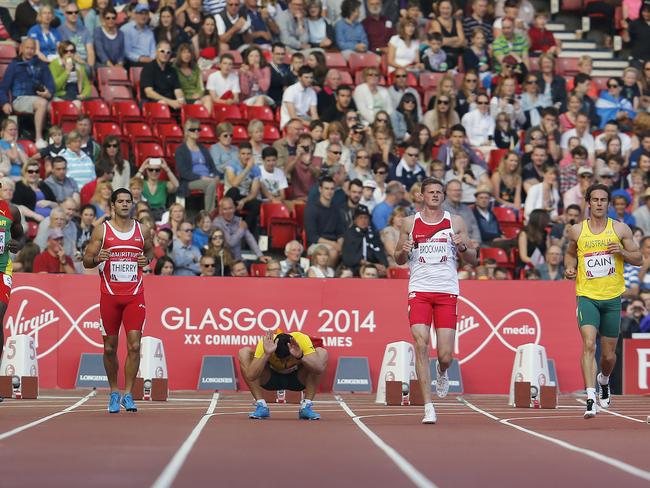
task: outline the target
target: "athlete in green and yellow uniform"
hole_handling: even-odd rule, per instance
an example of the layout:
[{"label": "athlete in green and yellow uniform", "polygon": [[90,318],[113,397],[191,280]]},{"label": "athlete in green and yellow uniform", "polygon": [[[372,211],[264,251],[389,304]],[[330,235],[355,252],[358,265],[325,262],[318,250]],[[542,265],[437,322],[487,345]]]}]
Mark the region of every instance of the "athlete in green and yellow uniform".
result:
[{"label": "athlete in green and yellow uniform", "polygon": [[625,291],[625,283],[623,274],[624,262],[639,266],[642,262],[641,253],[637,245],[633,240],[631,229],[624,223],[606,217],[611,196],[609,188],[601,183],[588,187],[585,197],[590,213],[590,218],[571,226],[568,233],[570,241],[565,258],[565,278],[576,279],[577,317],[583,342],[583,349],[581,363],[587,394],[587,405],[584,418],[593,418],[597,413],[595,388],[597,367],[595,357],[597,334],[601,335],[601,352],[600,373],[597,378],[600,386],[600,406],[606,408],[610,405],[609,378],[616,362],[615,350],[620,329],[621,309],[621,296]]},{"label": "athlete in green and yellow uniform", "polygon": [[[4,341],[4,318],[8,305],[11,292],[12,282],[12,262],[10,257],[10,253],[16,253],[23,247],[25,238],[21,220],[21,216],[20,212],[16,206],[10,204],[6,201],[0,199],[0,359],[2,356]],[[6,373],[0,372],[1,375]]]}]

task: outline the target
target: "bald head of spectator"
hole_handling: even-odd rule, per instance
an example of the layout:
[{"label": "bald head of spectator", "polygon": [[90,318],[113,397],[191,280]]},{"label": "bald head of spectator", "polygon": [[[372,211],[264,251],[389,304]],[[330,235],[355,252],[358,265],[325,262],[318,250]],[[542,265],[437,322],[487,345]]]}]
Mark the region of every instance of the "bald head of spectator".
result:
[{"label": "bald head of spectator", "polygon": [[403,199],[405,194],[405,190],[403,184],[397,181],[392,181],[386,185],[386,189],[385,202],[394,207],[396,205]]},{"label": "bald head of spectator", "polygon": [[456,179],[452,179],[447,183],[446,188],[446,198],[450,203],[454,205],[458,205],[461,203],[462,195],[462,183]]},{"label": "bald head of spectator", "polygon": [[220,200],[219,205],[219,213],[222,218],[227,222],[231,222],[235,215],[235,206],[233,200],[229,197],[225,197]]},{"label": "bald head of spectator", "polygon": [[514,35],[514,21],[507,17],[503,19],[502,24],[502,32],[503,36],[507,39],[512,39]]},{"label": "bald head of spectator", "polygon": [[562,254],[562,250],[559,246],[555,245],[551,245],[548,249],[545,256],[546,262],[549,268],[553,269],[557,268],[561,264],[563,256]]},{"label": "bald head of spectator", "polygon": [[340,72],[336,69],[329,69],[326,75],[325,82],[325,86],[329,87],[332,91],[336,91],[341,83],[341,76]]},{"label": "bald head of spectator", "polygon": [[23,60],[28,61],[32,59],[35,55],[36,51],[36,41],[30,37],[25,37],[21,43],[19,49],[19,53]]}]

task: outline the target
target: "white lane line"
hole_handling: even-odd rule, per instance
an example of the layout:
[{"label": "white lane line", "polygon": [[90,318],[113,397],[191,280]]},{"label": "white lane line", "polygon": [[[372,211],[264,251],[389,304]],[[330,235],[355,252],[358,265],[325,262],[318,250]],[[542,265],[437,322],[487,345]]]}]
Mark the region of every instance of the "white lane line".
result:
[{"label": "white lane line", "polygon": [[171,486],[176,477],[209,419],[213,416],[216,408],[219,397],[219,393],[214,393],[211,401],[206,412],[202,417],[184,442],[152,486],[152,488],[167,488]]},{"label": "white lane line", "polygon": [[[483,410],[464,399],[459,399],[470,408],[483,415],[497,421],[503,425],[513,428],[530,435],[552,443],[571,451],[579,453],[611,466],[627,473],[650,482],[650,472],[644,470],[614,458],[605,455],[596,451],[579,447],[562,440],[528,429],[510,422],[511,419],[501,419]],[[594,423],[594,420],[589,421]]]},{"label": "white lane line", "polygon": [[427,478],[393,448],[384,441],[362,422],[362,421],[348,406],[340,397],[336,397],[340,406],[352,419],[357,426],[371,439],[373,443],[387,455],[408,478],[419,488],[437,488],[437,486]]},{"label": "white lane line", "polygon": [[92,391],[87,395],[79,400],[75,403],[60,411],[24,425],[18,427],[4,433],[0,434],[0,441],[48,421],[52,419],[72,411],[83,404],[96,395],[96,391]]},{"label": "white lane line", "polygon": [[[598,413],[604,412],[611,415],[641,423],[645,424],[647,422],[646,421],[625,415],[616,412],[611,410],[602,408],[598,405]],[[585,401],[581,399],[576,399],[576,401],[584,405],[586,405],[586,401]]]}]

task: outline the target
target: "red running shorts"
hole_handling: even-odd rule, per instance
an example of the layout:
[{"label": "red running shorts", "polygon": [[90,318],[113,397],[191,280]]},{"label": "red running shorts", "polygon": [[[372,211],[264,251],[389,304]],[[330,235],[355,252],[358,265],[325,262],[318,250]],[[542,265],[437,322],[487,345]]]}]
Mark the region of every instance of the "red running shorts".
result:
[{"label": "red running shorts", "polygon": [[432,325],[437,328],[445,328],[456,329],[457,315],[457,295],[445,293],[429,292],[409,292],[408,299],[408,309],[409,321],[411,326],[419,324]]},{"label": "red running shorts", "polygon": [[[7,304],[9,304],[12,286],[12,276],[8,275],[4,273],[0,273],[0,302]],[[2,327],[2,324],[0,324],[0,327]]]},{"label": "red running shorts", "polygon": [[123,324],[125,331],[128,332],[133,330],[142,332],[145,324],[146,312],[144,293],[139,293],[135,295],[116,295],[102,294],[100,301],[100,310],[101,330],[103,336],[117,336],[121,325]]}]

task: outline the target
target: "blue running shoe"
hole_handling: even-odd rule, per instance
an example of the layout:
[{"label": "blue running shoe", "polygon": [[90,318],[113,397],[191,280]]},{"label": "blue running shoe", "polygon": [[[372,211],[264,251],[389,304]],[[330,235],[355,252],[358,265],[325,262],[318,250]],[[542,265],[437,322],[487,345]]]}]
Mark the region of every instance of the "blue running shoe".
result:
[{"label": "blue running shoe", "polygon": [[312,403],[308,403],[303,405],[299,412],[299,419],[308,420],[320,420],[321,416],[317,413],[312,410]]},{"label": "blue running shoe", "polygon": [[132,395],[131,393],[127,393],[122,397],[121,404],[125,409],[126,411],[131,412],[137,412],[137,408],[133,400]]},{"label": "blue running shoe", "polygon": [[259,403],[256,403],[256,407],[255,411],[249,414],[249,418],[252,419],[265,419],[270,417],[270,410],[268,406],[265,406]]},{"label": "blue running shoe", "polygon": [[110,395],[108,410],[109,413],[119,413],[120,411],[120,396],[119,392],[112,392]]}]

